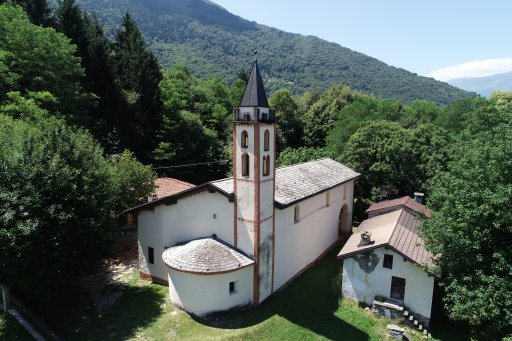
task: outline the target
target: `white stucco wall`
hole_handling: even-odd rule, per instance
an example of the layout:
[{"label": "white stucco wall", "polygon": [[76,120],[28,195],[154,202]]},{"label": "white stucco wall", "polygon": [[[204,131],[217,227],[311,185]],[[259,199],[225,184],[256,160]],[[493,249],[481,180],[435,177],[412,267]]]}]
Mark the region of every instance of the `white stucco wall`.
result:
[{"label": "white stucco wall", "polygon": [[294,205],[282,210],[276,208],[275,213],[276,224],[275,233],[275,258],[274,281],[274,290],[278,289],[306,266],[317,258],[338,240],[338,219],[342,206],[346,204],[349,214],[346,218],[351,223],[353,198],[353,180],[329,190],[330,198],[329,206],[326,206],[326,192],[322,193],[300,202],[300,221],[296,223],[294,219]]},{"label": "white stucco wall", "polygon": [[[402,256],[390,249],[387,250],[383,247],[374,250],[374,255],[378,256],[374,260],[379,260],[373,272],[367,273],[360,267],[358,262],[352,258],[347,258],[343,260],[343,266],[342,293],[344,297],[353,299],[371,305],[375,296],[390,297],[391,283],[392,276],[404,278],[406,281],[405,287],[404,304],[413,311],[427,318],[430,318],[434,283],[434,278],[429,276],[418,266],[408,261],[406,262]],[[393,266],[391,270],[383,267],[384,254],[393,255]]]},{"label": "white stucco wall", "polygon": [[210,236],[215,233],[217,237],[230,244],[234,243],[233,220],[233,207],[226,197],[218,193],[211,193],[205,191],[180,200],[176,204],[168,206],[162,205],[155,207],[154,211],[141,211],[138,216],[138,234],[140,246],[142,253],[141,257],[148,261],[148,247],[154,247],[154,264],[147,264],[147,267],[153,276],[167,280],[167,268],[162,259],[162,254],[165,248],[188,240]]},{"label": "white stucco wall", "polygon": [[[169,295],[172,302],[176,305],[189,312],[199,315],[203,315],[210,312],[226,310],[247,305],[252,303],[253,287],[253,265],[240,270],[229,273],[214,275],[202,275],[180,272],[169,268]],[[236,293],[230,294],[229,289],[229,283],[236,280]]]}]

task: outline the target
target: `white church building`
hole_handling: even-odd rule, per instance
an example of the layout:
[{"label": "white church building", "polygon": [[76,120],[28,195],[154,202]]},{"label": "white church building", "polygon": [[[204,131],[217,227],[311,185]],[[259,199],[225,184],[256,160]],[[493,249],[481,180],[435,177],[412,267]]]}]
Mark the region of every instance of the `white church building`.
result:
[{"label": "white church building", "polygon": [[361,175],[329,158],[276,169],[276,128],[274,111],[269,107],[258,65],[254,62],[242,102],[234,111],[233,134],[233,177],[210,182],[150,201],[126,211],[137,216],[138,234],[140,276],[169,286],[170,300],[177,306],[193,314],[200,315],[258,304],[292,280],[328,251],[340,240],[345,240],[351,235],[354,181]]}]

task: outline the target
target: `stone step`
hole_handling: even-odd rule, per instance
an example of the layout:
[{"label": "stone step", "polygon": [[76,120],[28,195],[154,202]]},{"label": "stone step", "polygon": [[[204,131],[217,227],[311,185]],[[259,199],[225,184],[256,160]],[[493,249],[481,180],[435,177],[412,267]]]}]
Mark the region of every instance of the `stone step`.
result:
[{"label": "stone step", "polygon": [[424,329],[423,332],[424,335],[428,335],[426,334],[428,333],[426,329]]},{"label": "stone step", "polygon": [[420,324],[418,327],[418,328],[420,331],[423,330],[423,326]]},{"label": "stone step", "polygon": [[409,317],[409,312],[408,311],[404,311],[403,315],[407,317],[408,315]]},{"label": "stone step", "polygon": [[418,326],[419,323],[418,320],[414,320],[414,323],[413,321],[414,326]]},{"label": "stone step", "polygon": [[414,319],[415,318],[411,315],[409,318],[409,321],[413,321]]}]

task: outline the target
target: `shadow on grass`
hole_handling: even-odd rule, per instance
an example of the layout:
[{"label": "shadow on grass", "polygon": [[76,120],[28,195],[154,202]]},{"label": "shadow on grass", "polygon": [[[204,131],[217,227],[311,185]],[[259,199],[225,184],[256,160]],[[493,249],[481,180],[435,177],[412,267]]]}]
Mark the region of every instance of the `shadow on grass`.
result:
[{"label": "shadow on grass", "polygon": [[79,286],[71,287],[61,294],[59,298],[49,302],[32,302],[38,313],[60,336],[67,340],[123,340],[134,336],[137,330],[155,321],[162,313],[161,305],[165,302],[165,287],[156,287],[152,285],[145,285],[141,286],[128,284],[130,285],[117,286],[116,290],[121,290],[122,294],[118,301],[109,308],[103,314],[99,312],[89,295],[81,290]]},{"label": "shadow on grass", "polygon": [[317,264],[307,271],[285,288],[271,296],[259,306],[243,312],[233,312],[215,315],[204,318],[192,316],[199,323],[216,328],[235,329],[253,326],[265,321],[273,316],[278,315],[294,324],[302,327],[331,340],[368,340],[369,336],[363,331],[349,324],[334,315],[338,309],[340,265],[336,261],[336,254],[337,248],[330,252]]},{"label": "shadow on grass", "polygon": [[161,316],[162,312],[161,306],[165,301],[165,295],[161,295],[160,290],[155,290],[154,286],[129,286],[125,287],[124,292],[119,301],[108,310],[105,315],[95,315],[80,324],[76,324],[74,330],[67,332],[67,339],[76,340],[124,340],[135,336],[137,330],[152,323]]}]

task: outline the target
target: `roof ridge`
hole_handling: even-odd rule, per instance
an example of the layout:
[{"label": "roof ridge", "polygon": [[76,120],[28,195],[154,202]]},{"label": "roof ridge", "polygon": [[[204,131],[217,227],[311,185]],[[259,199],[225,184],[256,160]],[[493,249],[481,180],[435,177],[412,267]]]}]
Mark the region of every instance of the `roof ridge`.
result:
[{"label": "roof ridge", "polygon": [[[400,213],[399,215],[394,223],[394,225],[392,231],[389,236],[387,241],[386,244],[391,245],[391,240],[395,232],[398,225],[398,223],[402,218],[403,215],[405,211],[403,208],[400,209],[396,211],[400,211]],[[391,213],[390,211],[389,213]]]},{"label": "roof ridge", "polygon": [[[329,160],[334,161],[339,163],[339,162],[328,157],[323,157],[323,158],[307,161],[302,162],[294,164],[277,167],[276,166],[276,170],[279,169],[283,169],[292,167],[306,164],[320,161],[325,160]],[[346,167],[346,166],[342,164],[342,165]]]}]

